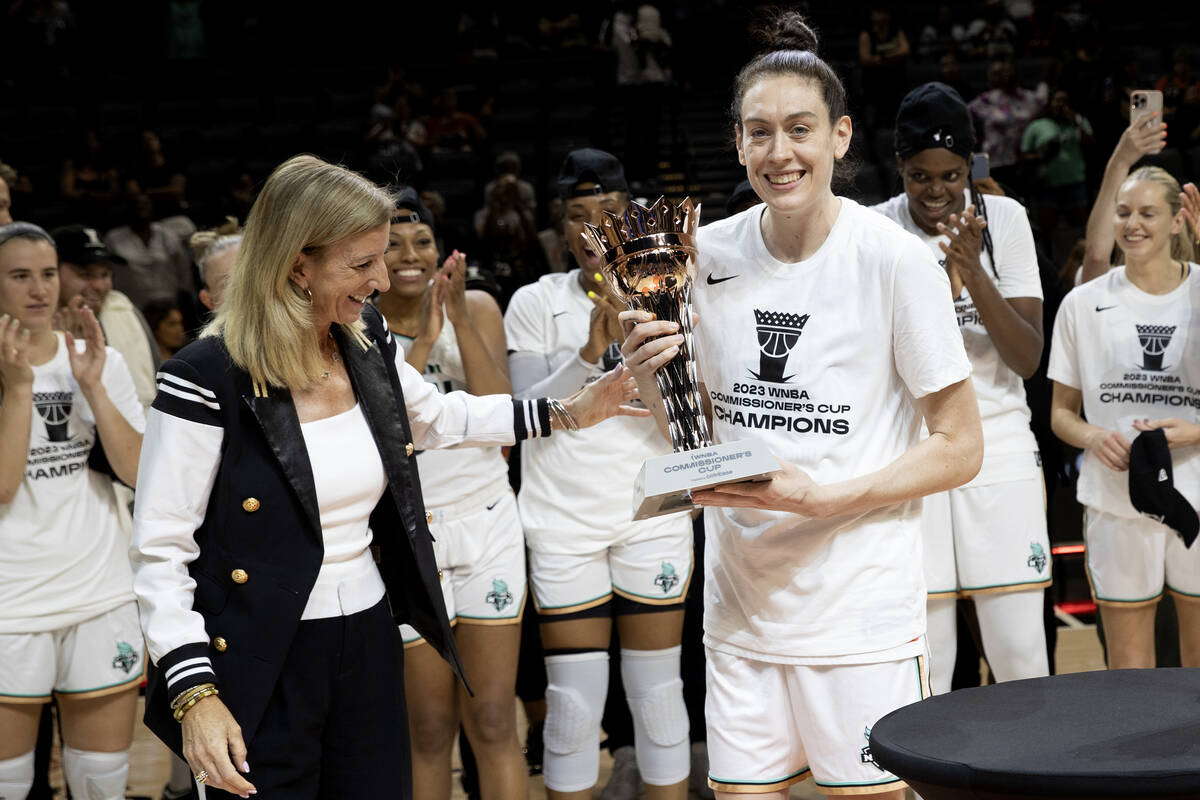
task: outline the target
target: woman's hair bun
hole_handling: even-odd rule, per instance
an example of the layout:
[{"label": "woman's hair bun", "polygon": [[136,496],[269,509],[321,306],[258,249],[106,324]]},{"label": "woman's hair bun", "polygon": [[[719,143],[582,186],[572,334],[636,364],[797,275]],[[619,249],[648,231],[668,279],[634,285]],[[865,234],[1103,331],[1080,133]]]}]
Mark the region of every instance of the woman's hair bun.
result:
[{"label": "woman's hair bun", "polygon": [[806,21],[804,16],[795,10],[774,9],[768,12],[764,20],[757,25],[754,31],[754,38],[763,53],[785,50],[808,51],[817,54],[818,48],[818,39],[816,34]]}]

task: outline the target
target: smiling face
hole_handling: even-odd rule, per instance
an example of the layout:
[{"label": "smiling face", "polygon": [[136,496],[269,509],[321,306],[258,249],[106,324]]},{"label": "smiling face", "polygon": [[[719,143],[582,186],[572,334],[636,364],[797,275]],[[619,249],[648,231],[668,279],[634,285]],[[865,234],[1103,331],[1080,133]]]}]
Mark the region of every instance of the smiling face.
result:
[{"label": "smiling face", "polygon": [[[602,270],[603,262],[603,253],[595,253],[587,247],[582,236],[585,222],[599,227],[603,219],[602,212],[609,211],[615,214],[623,214],[628,204],[628,197],[625,192],[618,191],[602,194],[592,194],[564,199],[564,233],[569,251],[574,258],[576,263],[587,276]],[[584,190],[594,188],[595,184],[580,183],[577,189]]]},{"label": "smiling face", "polygon": [[964,193],[969,175],[969,166],[966,158],[940,147],[926,149],[904,159],[898,159],[898,167],[908,201],[910,215],[919,228],[932,235],[938,233],[936,226],[939,222],[945,223],[951,214],[961,214],[965,205]]},{"label": "smiling face", "polygon": [[1127,263],[1145,262],[1157,258],[1169,258],[1172,236],[1181,232],[1184,224],[1181,214],[1173,214],[1163,186],[1151,180],[1125,181],[1118,193],[1114,216],[1114,231],[1117,243],[1127,256]]},{"label": "smiling face", "polygon": [[790,75],[765,75],[746,91],[742,102],[739,126],[735,129],[739,162],[746,167],[748,180],[755,191],[774,212],[794,213],[812,208],[815,203],[828,199],[835,160],[845,155],[850,143],[852,129],[849,117],[842,117],[831,124],[828,110],[817,83]]},{"label": "smiling face", "polygon": [[81,296],[88,307],[98,316],[105,299],[113,287],[111,265],[105,261],[82,266],[62,261],[59,277],[61,290],[60,300],[64,305],[77,295]]},{"label": "smiling face", "polygon": [[[437,268],[439,256],[433,231],[428,224],[405,222],[389,225],[388,250],[385,260],[391,283],[390,294],[405,297],[419,297],[427,291],[429,282]],[[411,212],[406,209],[399,209],[397,214],[407,217]]]},{"label": "smiling face", "polygon": [[293,265],[290,278],[299,286],[310,291],[313,317],[318,329],[323,330],[333,323],[350,324],[358,319],[368,299],[375,291],[386,292],[390,284],[385,259],[388,241],[389,227],[386,223],[359,234],[354,235],[311,252],[302,252]]},{"label": "smiling face", "polygon": [[19,320],[22,326],[36,333],[50,329],[59,297],[59,271],[55,249],[48,242],[14,238],[0,246],[0,314],[6,314]]}]

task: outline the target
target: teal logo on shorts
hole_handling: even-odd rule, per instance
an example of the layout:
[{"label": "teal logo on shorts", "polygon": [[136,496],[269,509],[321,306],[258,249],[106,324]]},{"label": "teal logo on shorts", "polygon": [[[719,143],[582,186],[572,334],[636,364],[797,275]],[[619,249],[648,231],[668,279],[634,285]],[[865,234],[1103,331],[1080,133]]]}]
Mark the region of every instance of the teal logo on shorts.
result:
[{"label": "teal logo on shorts", "polygon": [[1027,566],[1034,568],[1037,572],[1041,573],[1045,567],[1048,560],[1043,547],[1039,543],[1031,542],[1031,554],[1027,561]]},{"label": "teal logo on shorts", "polygon": [[660,587],[664,594],[668,594],[680,581],[673,564],[665,561],[661,563],[661,572],[654,580],[655,586]]},{"label": "teal logo on shorts", "polygon": [[117,642],[117,654],[112,661],[112,668],[117,669],[121,669],[124,673],[129,674],[140,658],[134,651],[130,644],[126,642]]},{"label": "teal logo on shorts", "polygon": [[492,581],[492,589],[486,596],[485,601],[496,609],[497,612],[502,611],[514,602],[513,596],[504,580],[495,577]]},{"label": "teal logo on shorts", "polygon": [[871,732],[870,727],[864,727],[864,738],[867,742],[867,745],[860,749],[860,755],[861,763],[873,765],[882,772],[886,772],[874,759],[869,741]]}]

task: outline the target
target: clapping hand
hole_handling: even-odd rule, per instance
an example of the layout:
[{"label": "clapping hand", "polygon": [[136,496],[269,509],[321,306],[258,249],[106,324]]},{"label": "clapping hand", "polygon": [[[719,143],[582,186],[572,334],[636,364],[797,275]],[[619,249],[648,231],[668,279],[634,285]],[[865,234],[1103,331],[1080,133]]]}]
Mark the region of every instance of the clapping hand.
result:
[{"label": "clapping hand", "polygon": [[974,205],[969,205],[961,215],[951,214],[947,223],[938,223],[937,228],[940,233],[948,237],[949,242],[939,242],[938,246],[945,255],[945,268],[951,281],[953,298],[958,298],[964,283],[964,275],[969,279],[983,270],[980,255],[986,221],[982,216],[976,216]]},{"label": "clapping hand", "polygon": [[19,319],[5,314],[0,317],[0,376],[4,387],[13,388],[20,386],[31,386],[35,377],[29,359],[31,332],[27,329],[23,329]]},{"label": "clapping hand", "polygon": [[77,349],[75,337],[70,330],[64,332],[70,366],[74,378],[86,395],[100,384],[106,357],[105,340],[102,328],[91,309],[80,301],[79,307],[72,310],[77,314],[80,335],[85,344],[82,352]]}]

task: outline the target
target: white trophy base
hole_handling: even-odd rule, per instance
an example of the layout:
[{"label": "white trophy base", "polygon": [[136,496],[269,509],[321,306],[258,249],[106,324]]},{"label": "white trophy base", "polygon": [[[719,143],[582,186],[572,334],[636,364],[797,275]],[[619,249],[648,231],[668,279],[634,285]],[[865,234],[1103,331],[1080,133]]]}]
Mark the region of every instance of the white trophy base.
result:
[{"label": "white trophy base", "polygon": [[639,520],[692,509],[691,491],[734,482],[767,480],[774,473],[779,471],[779,463],[763,443],[748,441],[722,443],[707,447],[650,458],[643,465],[634,484],[633,519]]}]

